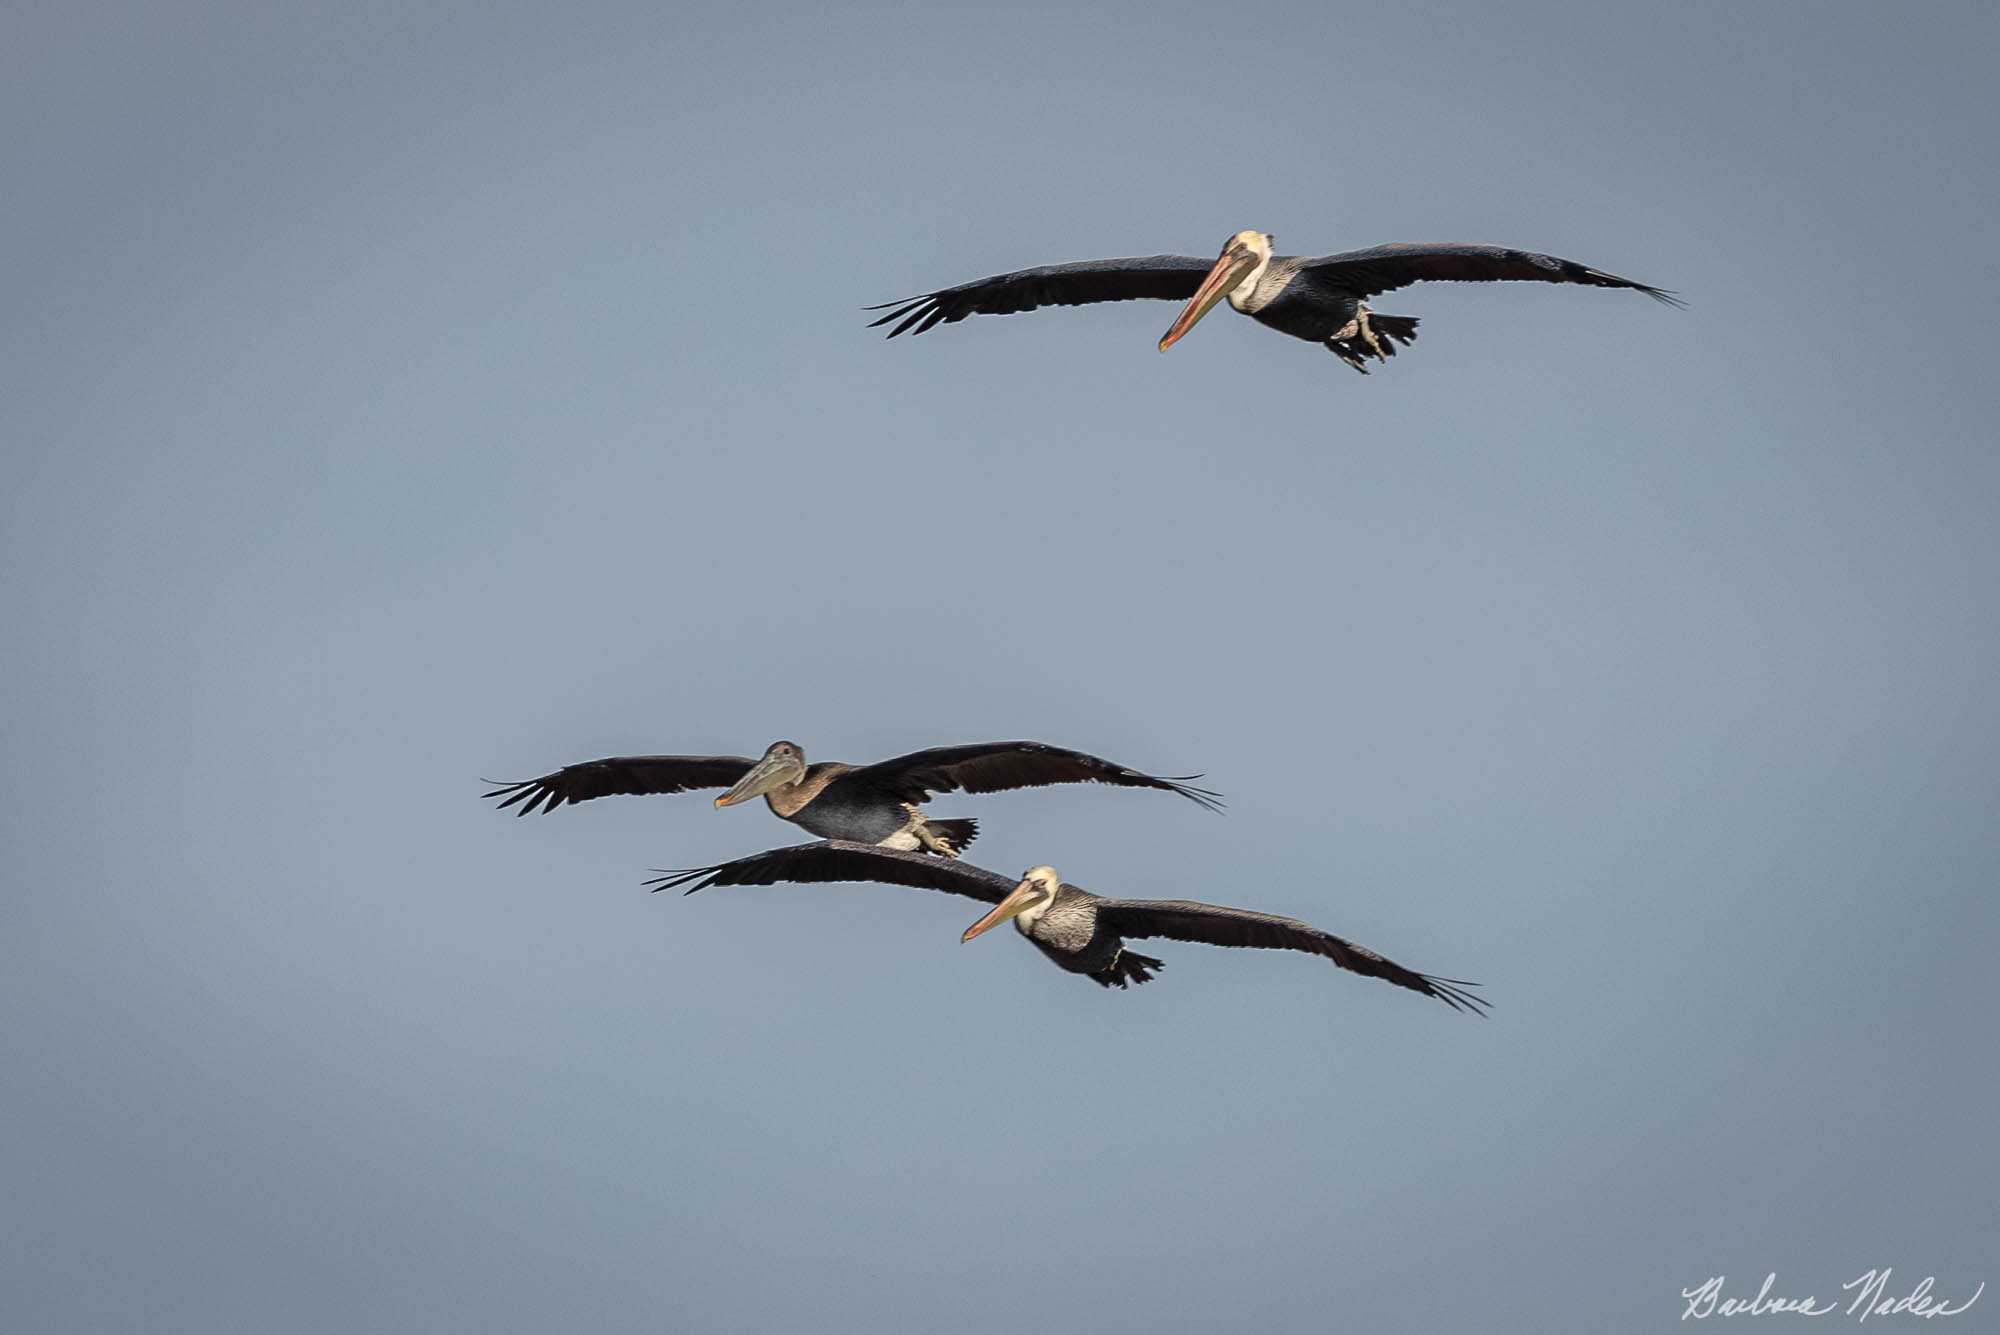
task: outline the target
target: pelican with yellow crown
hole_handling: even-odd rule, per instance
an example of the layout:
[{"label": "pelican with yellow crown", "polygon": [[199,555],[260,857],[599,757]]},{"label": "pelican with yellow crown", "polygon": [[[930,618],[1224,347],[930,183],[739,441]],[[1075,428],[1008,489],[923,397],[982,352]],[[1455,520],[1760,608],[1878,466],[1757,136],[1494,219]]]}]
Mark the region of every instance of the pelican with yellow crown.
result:
[{"label": "pelican with yellow crown", "polygon": [[1271,234],[1247,229],[1232,236],[1214,261],[1174,254],[1052,265],[999,275],[868,309],[888,311],[869,327],[894,324],[887,337],[918,333],[977,314],[1013,314],[1043,307],[1154,298],[1186,302],[1158,345],[1165,352],[1221,301],[1270,328],[1322,346],[1365,375],[1370,360],[1383,362],[1416,339],[1417,317],[1376,313],[1366,302],[1370,297],[1423,281],[1532,281],[1635,290],[1670,305],[1680,305],[1673,293],[1559,257],[1505,247],[1468,243],[1397,243],[1315,258],[1275,255]]}]

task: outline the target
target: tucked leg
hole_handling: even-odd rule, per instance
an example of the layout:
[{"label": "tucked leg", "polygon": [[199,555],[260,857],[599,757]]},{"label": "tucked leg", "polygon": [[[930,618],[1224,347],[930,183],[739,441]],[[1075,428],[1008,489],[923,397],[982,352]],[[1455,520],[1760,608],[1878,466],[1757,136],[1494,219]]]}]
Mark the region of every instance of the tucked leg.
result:
[{"label": "tucked leg", "polygon": [[1365,362],[1370,359],[1385,362],[1397,353],[1397,344],[1407,345],[1414,341],[1418,320],[1414,317],[1376,314],[1364,305],[1359,305],[1352,319],[1326,341],[1326,347],[1363,375],[1369,372]]},{"label": "tucked leg", "polygon": [[946,858],[956,858],[959,854],[959,849],[951,831],[934,825],[925,819],[919,807],[908,805],[907,809],[911,814],[911,823],[907,828],[921,847],[927,851]]}]

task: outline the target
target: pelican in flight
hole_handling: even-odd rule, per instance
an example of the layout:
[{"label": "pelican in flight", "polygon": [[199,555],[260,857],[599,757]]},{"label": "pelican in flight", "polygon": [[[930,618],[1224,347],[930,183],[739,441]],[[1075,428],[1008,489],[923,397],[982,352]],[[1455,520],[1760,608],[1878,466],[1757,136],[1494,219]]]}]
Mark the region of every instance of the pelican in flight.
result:
[{"label": "pelican in flight", "polygon": [[1074,305],[1148,298],[1187,302],[1158,344],[1164,352],[1222,300],[1269,328],[1324,346],[1364,375],[1370,358],[1384,362],[1416,337],[1418,318],[1373,312],[1365,300],[1422,281],[1531,281],[1632,289],[1669,305],[1682,305],[1673,293],[1558,257],[1504,247],[1466,243],[1397,243],[1321,257],[1273,255],[1271,234],[1247,229],[1234,235],[1213,262],[1179,254],[1102,260],[1040,267],[1004,274],[865,309],[888,311],[868,327],[894,323],[887,336],[918,333],[977,314],[1012,314],[1050,305]]},{"label": "pelican in flight", "polygon": [[1222,946],[1293,950],[1323,956],[1344,970],[1383,980],[1440,1000],[1455,1009],[1482,1014],[1490,1004],[1468,990],[1478,985],[1409,970],[1369,949],[1294,919],[1193,901],[1113,899],[1065,883],[1051,866],[1032,867],[1017,880],[958,861],[946,861],[839,839],[775,849],[710,867],[659,873],[646,883],[656,891],[687,886],[685,894],[715,886],[867,881],[944,891],[994,905],[961,935],[964,943],[1007,921],[1062,970],[1086,975],[1106,989],[1151,981],[1163,962],[1125,949],[1127,939],[1164,938]]},{"label": "pelican in flight", "polygon": [[1189,784],[1202,775],[1158,777],[1092,755],[1032,741],[1011,741],[931,748],[863,767],[828,761],[808,765],[798,744],[780,739],[757,760],[739,756],[618,756],[572,765],[536,779],[499,785],[484,796],[521,815],[611,795],[673,794],[702,788],[726,788],[713,802],[719,809],[762,796],[773,813],[823,838],[954,857],[977,836],[976,820],[930,818],[921,809],[933,794],[960,791],[975,794],[1057,784],[1089,782],[1174,792],[1205,808],[1220,811],[1220,794]]}]

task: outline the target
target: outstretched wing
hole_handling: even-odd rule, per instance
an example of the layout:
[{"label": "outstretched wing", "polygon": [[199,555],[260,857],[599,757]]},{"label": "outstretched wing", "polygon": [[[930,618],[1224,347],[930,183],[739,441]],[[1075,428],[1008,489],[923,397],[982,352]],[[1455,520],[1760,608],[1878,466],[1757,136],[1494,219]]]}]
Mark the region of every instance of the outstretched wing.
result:
[{"label": "outstretched wing", "polygon": [[1004,741],[933,748],[858,768],[841,777],[843,782],[865,782],[893,793],[900,801],[923,803],[934,793],[963,791],[976,794],[1022,788],[1086,782],[1154,789],[1176,793],[1210,810],[1221,810],[1220,794],[1187,783],[1202,775],[1154,776],[1093,755],[1032,741]]},{"label": "outstretched wing", "polygon": [[999,903],[1019,882],[962,862],[849,841],[827,840],[775,849],[707,867],[660,871],[644,884],[656,891],[685,886],[687,895],[712,886],[761,885],[789,883],[877,882],[944,891],[988,903]]},{"label": "outstretched wing", "polygon": [[1555,256],[1477,243],[1395,243],[1302,261],[1301,271],[1340,291],[1365,297],[1424,281],[1484,282],[1495,281],[1526,281],[1579,284],[1636,290],[1672,306],[1684,305],[1673,293]]},{"label": "outstretched wing", "polygon": [[485,799],[504,798],[497,807],[503,810],[520,803],[517,816],[612,795],[674,794],[695,789],[730,787],[754,766],[754,759],[735,756],[634,756],[607,758],[568,766],[536,779],[498,785],[484,795]]},{"label": "outstretched wing", "polygon": [[906,332],[920,334],[943,322],[958,322],[973,314],[1013,314],[1051,305],[1064,306],[1139,299],[1185,300],[1193,295],[1216,261],[1176,255],[1110,259],[1039,267],[985,278],[923,295],[865,308],[889,312],[869,324],[870,329],[898,321],[886,336],[892,338]]},{"label": "outstretched wing", "polygon": [[1479,985],[1427,975],[1401,966],[1369,949],[1291,918],[1191,901],[1149,901],[1102,899],[1097,905],[1098,917],[1126,938],[1158,937],[1227,947],[1295,950],[1324,956],[1343,969],[1384,980],[1441,1000],[1454,1009],[1482,1014],[1491,1004],[1466,990]]}]

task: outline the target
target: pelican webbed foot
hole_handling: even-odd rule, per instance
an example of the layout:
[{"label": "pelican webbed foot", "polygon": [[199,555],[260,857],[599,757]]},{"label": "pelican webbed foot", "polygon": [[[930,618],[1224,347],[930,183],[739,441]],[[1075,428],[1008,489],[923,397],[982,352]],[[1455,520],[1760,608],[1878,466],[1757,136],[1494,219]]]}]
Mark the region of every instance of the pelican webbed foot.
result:
[{"label": "pelican webbed foot", "polygon": [[1396,355],[1398,344],[1408,345],[1415,340],[1418,321],[1415,317],[1378,315],[1362,305],[1350,321],[1325,341],[1325,346],[1358,372],[1368,374],[1367,359],[1383,362]]},{"label": "pelican webbed foot", "polygon": [[911,818],[905,829],[917,842],[920,847],[933,854],[949,859],[956,859],[960,854],[959,843],[945,826],[966,824],[963,822],[941,822],[934,824],[926,819],[921,809],[913,804],[904,805]]},{"label": "pelican webbed foot", "polygon": [[[1357,372],[1364,375],[1370,374],[1366,361],[1366,355],[1358,341],[1347,335],[1345,330],[1341,333],[1326,340],[1325,346],[1343,361]],[[1345,329],[1353,330],[1357,327],[1351,322]]]},{"label": "pelican webbed foot", "polygon": [[1103,970],[1088,975],[1102,987],[1125,989],[1129,986],[1151,981],[1164,966],[1162,960],[1138,954],[1120,947],[1110,964]]}]

